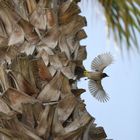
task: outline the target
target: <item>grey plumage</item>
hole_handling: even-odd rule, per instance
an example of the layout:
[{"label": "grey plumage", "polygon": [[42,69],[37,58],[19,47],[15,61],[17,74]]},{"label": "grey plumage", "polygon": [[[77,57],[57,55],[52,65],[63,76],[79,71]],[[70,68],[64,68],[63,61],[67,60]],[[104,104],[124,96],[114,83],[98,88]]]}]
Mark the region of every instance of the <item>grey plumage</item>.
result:
[{"label": "grey plumage", "polygon": [[101,85],[101,80],[106,77],[107,77],[107,74],[102,72],[104,71],[103,70],[113,62],[113,58],[111,54],[109,53],[105,53],[100,55],[99,55],[96,57],[94,59],[91,64],[91,69],[94,71],[90,72],[86,71],[85,74],[85,76],[89,78],[89,83],[88,85],[90,93],[99,101],[101,102],[105,102],[109,100],[109,96],[108,95],[103,88],[102,83]]},{"label": "grey plumage", "polygon": [[101,81],[95,81],[90,79],[89,81],[89,85],[87,86],[89,86],[89,90],[90,92],[98,101],[103,102],[107,102],[109,100],[109,96],[108,95],[105,91],[102,86]]},{"label": "grey plumage", "polygon": [[105,54],[101,54],[94,58],[94,59],[91,64],[91,69],[94,71],[98,71],[103,72],[104,69],[111,64],[112,64],[113,60],[113,58],[111,54],[109,53],[103,53]]}]

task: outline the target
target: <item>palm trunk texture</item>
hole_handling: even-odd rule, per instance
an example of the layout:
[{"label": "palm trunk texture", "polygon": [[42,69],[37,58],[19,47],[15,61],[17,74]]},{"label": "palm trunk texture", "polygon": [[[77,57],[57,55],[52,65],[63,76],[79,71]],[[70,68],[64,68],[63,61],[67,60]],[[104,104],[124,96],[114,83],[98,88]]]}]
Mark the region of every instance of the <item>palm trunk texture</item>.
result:
[{"label": "palm trunk texture", "polygon": [[80,45],[79,40],[86,38],[86,34],[82,28],[86,25],[86,18],[79,15],[80,10],[77,4],[80,1],[64,0],[1,0],[0,3],[0,94],[0,140],[102,140],[107,137],[102,127],[97,127],[94,123],[94,119],[86,110],[83,100],[81,100],[80,95],[86,90],[82,89],[78,89],[76,85],[78,79],[74,72],[76,67],[83,67],[83,60],[86,59],[86,47]]}]

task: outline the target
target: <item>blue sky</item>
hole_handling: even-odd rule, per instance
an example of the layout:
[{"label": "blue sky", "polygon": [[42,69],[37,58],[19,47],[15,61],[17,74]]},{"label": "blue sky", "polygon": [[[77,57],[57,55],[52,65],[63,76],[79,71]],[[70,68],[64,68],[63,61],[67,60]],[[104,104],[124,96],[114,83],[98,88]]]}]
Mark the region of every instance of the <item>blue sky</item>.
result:
[{"label": "blue sky", "polygon": [[[140,137],[140,133],[139,129],[140,123],[140,113],[139,109],[140,105],[140,54],[137,53],[136,50],[131,52],[128,56],[127,50],[124,50],[123,56],[122,56],[113,39],[108,40],[106,36],[106,28],[104,18],[101,12],[91,8],[89,3],[89,7],[82,7],[82,15],[86,16],[88,25],[85,29],[88,36],[88,38],[82,41],[81,40],[81,44],[87,45],[87,50],[88,54],[87,58],[84,62],[86,69],[90,69],[90,64],[94,57],[101,53],[107,52],[111,52],[114,57],[115,61],[112,65],[108,67],[105,71],[110,77],[102,80],[103,86],[107,93],[109,94],[110,98],[109,102],[105,103],[101,103],[95,100],[90,94],[88,90],[88,85],[86,80],[81,80],[78,85],[80,87],[84,87],[87,91],[81,96],[85,101],[87,110],[89,111],[91,115],[96,118],[95,124],[96,122],[99,126],[103,126],[109,138],[115,140],[138,140]],[[140,39],[140,34],[138,37]],[[139,45],[140,41],[139,39]]]}]

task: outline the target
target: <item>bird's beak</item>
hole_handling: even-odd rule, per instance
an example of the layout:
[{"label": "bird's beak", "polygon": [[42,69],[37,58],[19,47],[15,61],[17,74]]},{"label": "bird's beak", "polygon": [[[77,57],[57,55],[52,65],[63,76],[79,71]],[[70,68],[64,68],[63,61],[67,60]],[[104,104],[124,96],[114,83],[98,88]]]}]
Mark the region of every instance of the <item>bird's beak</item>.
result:
[{"label": "bird's beak", "polygon": [[109,77],[108,74],[107,77]]}]

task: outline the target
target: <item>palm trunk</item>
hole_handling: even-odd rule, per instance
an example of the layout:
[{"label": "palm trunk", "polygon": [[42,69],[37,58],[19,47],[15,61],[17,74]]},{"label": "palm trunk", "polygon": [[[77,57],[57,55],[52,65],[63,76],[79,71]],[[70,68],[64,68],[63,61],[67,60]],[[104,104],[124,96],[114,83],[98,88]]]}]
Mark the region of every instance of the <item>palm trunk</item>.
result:
[{"label": "palm trunk", "polygon": [[2,0],[0,3],[0,79],[0,90],[1,94],[0,101],[0,139],[3,140],[79,140],[100,140],[106,137],[106,135],[102,127],[97,127],[94,123],[94,119],[86,110],[85,105],[79,96],[86,90],[82,89],[78,89],[76,85],[77,81],[77,78],[74,72],[76,67],[84,67],[82,63],[85,58],[86,60],[86,46],[80,46],[79,40],[86,38],[86,34],[82,28],[87,24],[85,18],[79,15],[80,10],[76,3],[79,1],[63,0]]}]

